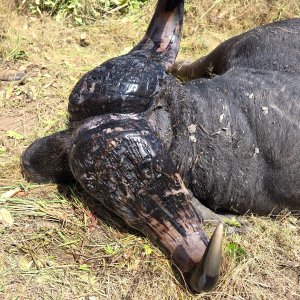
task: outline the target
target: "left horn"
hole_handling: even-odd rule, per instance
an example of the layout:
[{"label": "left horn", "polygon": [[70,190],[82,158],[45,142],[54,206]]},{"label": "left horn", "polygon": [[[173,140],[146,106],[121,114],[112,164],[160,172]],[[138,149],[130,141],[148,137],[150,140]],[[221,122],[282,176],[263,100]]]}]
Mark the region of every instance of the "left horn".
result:
[{"label": "left horn", "polygon": [[150,55],[158,55],[159,62],[168,70],[174,62],[178,53],[181,37],[183,19],[184,9],[184,0],[158,0],[155,12],[145,35],[141,41],[132,49],[130,53],[141,51],[148,51]]},{"label": "left horn", "polygon": [[215,230],[202,258],[198,265],[193,268],[190,272],[190,276],[188,282],[190,286],[194,291],[199,292],[205,291],[206,292],[212,290],[216,285],[219,279],[220,267],[221,263],[222,247],[223,229],[223,225],[224,224],[220,223]]}]

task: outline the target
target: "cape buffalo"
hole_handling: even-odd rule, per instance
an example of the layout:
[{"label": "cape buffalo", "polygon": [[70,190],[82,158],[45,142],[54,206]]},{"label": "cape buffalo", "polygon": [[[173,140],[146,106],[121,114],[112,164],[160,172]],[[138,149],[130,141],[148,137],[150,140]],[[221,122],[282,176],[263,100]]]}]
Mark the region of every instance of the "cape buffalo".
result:
[{"label": "cape buffalo", "polygon": [[[27,179],[38,183],[47,182],[66,183],[75,180],[92,196],[100,201],[109,209],[163,248],[180,268],[191,288],[197,292],[211,290],[218,281],[221,255],[222,225],[218,225],[212,238],[208,240],[203,230],[201,212],[195,212],[188,188],[198,200],[214,211],[224,211],[244,214],[250,212],[261,214],[277,213],[286,207],[292,211],[300,209],[300,30],[300,19],[286,20],[262,26],[224,42],[210,54],[190,65],[173,66],[180,44],[184,0],[160,0],[144,38],[128,54],[108,60],[83,76],[75,86],[69,98],[69,129],[37,140],[22,155],[22,170]],[[193,79],[182,83],[169,73],[171,67],[178,75],[186,75]]]}]

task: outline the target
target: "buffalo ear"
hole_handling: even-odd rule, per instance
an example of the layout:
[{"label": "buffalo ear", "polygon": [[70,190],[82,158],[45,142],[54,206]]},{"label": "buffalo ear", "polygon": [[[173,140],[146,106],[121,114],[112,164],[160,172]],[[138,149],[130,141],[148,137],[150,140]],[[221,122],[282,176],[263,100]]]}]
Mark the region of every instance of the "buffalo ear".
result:
[{"label": "buffalo ear", "polygon": [[181,37],[183,19],[184,9],[184,0],[158,0],[155,12],[152,18],[145,35],[139,43],[132,49],[130,53],[142,51],[158,57],[157,59],[165,69],[169,69],[174,63],[178,53]]},{"label": "buffalo ear", "polygon": [[49,182],[62,184],[63,183],[70,183],[75,181],[70,169],[68,155],[71,143],[71,135],[69,131],[63,131],[38,139],[25,150],[21,157],[21,170],[26,180],[38,183],[49,183]]}]

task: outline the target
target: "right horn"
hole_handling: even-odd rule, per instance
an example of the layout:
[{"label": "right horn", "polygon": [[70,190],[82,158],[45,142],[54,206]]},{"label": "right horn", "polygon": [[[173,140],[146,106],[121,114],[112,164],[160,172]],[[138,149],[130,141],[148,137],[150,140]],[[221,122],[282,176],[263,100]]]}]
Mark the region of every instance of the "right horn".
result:
[{"label": "right horn", "polygon": [[151,55],[158,55],[158,61],[168,70],[174,62],[178,53],[181,37],[183,19],[184,9],[184,0],[158,0],[155,12],[144,36],[140,42],[129,52],[132,53],[142,51],[147,51]]},{"label": "right horn", "polygon": [[222,251],[223,225],[222,223],[219,223],[213,234],[211,239],[200,262],[189,272],[190,275],[188,281],[189,286],[196,292],[200,292],[205,291],[205,292],[210,291],[215,287],[219,279]]}]

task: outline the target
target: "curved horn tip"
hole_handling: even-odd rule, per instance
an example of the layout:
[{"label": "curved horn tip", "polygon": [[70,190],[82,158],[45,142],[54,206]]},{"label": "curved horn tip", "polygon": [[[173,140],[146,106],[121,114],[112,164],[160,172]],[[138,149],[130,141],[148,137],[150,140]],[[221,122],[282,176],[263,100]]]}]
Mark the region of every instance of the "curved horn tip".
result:
[{"label": "curved horn tip", "polygon": [[218,282],[219,278],[220,269],[222,253],[223,225],[222,223],[219,223],[214,232],[210,241],[202,258],[200,262],[194,269],[190,277],[189,284],[192,289],[197,292],[206,292],[210,291],[215,287]]}]

